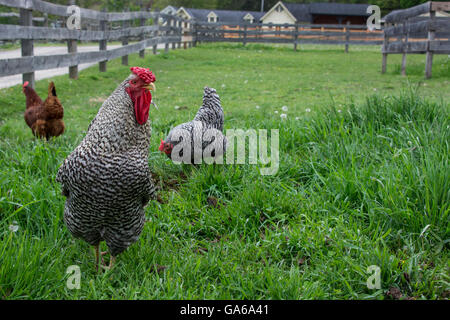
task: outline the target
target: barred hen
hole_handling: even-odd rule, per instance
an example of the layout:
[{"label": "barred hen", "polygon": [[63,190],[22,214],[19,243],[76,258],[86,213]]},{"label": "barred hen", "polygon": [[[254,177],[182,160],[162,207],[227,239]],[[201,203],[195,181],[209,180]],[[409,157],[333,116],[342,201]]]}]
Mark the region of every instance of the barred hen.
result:
[{"label": "barred hen", "polygon": [[26,110],[24,114],[24,117],[27,124],[32,130],[33,134],[37,137],[48,140],[52,137],[57,137],[64,133],[65,127],[63,120],[64,112],[63,106],[57,96],[55,86],[53,82],[50,83],[48,89],[48,98],[43,102],[42,100],[37,94],[34,89],[30,87],[28,82],[25,82],[23,86],[23,92],[26,97]]},{"label": "barred hen", "polygon": [[155,78],[151,70],[135,67],[131,69],[133,74],[123,81],[105,102],[90,125],[86,135],[80,144],[66,159],[58,171],[57,180],[62,186],[62,194],[66,197],[64,220],[70,232],[77,238],[81,238],[96,248],[96,269],[99,264],[99,243],[105,241],[111,255],[110,265],[105,269],[110,269],[118,255],[139,239],[145,222],[144,208],[150,200],[155,198],[155,186],[152,180],[148,163],[148,153],[151,137],[151,124],[149,120],[149,111],[152,98],[150,91],[154,89]]},{"label": "barred hen", "polygon": [[203,104],[192,121],[181,124],[172,129],[164,140],[161,141],[159,151],[164,152],[168,157],[174,161],[192,164],[198,164],[207,158],[212,158],[217,159],[222,156],[226,148],[227,139],[223,134],[224,118],[224,114],[219,97],[215,89],[207,87],[204,88]]}]

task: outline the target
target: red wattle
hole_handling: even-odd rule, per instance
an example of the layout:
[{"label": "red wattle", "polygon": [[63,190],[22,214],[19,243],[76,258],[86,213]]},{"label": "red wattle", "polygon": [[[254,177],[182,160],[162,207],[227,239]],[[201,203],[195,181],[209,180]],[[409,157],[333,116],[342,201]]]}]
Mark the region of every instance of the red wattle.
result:
[{"label": "red wattle", "polygon": [[148,121],[149,115],[150,105],[152,100],[152,96],[150,91],[146,89],[144,89],[140,92],[139,96],[136,96],[134,92],[128,87],[126,90],[134,104],[136,120],[138,124],[143,125]]},{"label": "red wattle", "polygon": [[162,152],[164,151],[164,147],[165,143],[162,139],[161,141],[161,145],[160,143],[159,151]]}]

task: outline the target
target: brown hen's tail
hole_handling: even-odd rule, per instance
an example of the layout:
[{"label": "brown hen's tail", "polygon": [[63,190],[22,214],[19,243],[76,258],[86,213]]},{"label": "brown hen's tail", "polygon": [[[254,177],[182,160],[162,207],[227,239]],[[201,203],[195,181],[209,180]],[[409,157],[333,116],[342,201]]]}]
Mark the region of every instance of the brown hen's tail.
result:
[{"label": "brown hen's tail", "polygon": [[48,89],[48,94],[49,98],[50,96],[57,97],[56,90],[54,83],[55,82],[50,82]]},{"label": "brown hen's tail", "polygon": [[43,119],[49,120],[52,119],[62,119],[64,114],[64,111],[61,103],[56,94],[56,90],[55,86],[53,82],[50,82],[48,89],[48,96],[44,103],[44,109],[42,113],[39,117]]}]

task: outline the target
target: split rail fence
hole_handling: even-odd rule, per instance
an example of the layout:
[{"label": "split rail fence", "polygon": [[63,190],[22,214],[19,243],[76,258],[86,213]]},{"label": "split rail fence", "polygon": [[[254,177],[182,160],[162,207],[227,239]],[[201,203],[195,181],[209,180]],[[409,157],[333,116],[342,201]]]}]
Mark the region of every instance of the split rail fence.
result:
[{"label": "split rail fence", "polygon": [[[39,0],[0,0],[0,5],[19,9],[20,25],[0,24],[0,41],[11,41],[20,40],[22,57],[18,58],[0,60],[0,76],[23,74],[23,81],[28,81],[34,87],[34,71],[68,67],[70,78],[78,78],[78,65],[85,63],[99,63],[100,72],[107,71],[107,61],[121,57],[124,65],[128,65],[128,55],[138,52],[142,59],[147,48],[153,47],[153,54],[157,53],[158,45],[164,44],[165,52],[182,46],[186,48],[194,46],[199,42],[238,42],[244,45],[248,43],[275,43],[292,44],[296,51],[301,44],[319,44],[344,45],[347,53],[350,45],[382,45],[383,61],[382,72],[386,72],[388,54],[403,54],[402,70],[404,74],[406,65],[406,53],[427,53],[426,76],[431,77],[433,54],[450,54],[450,19],[436,19],[436,11],[450,11],[450,2],[430,2],[408,9],[395,11],[386,16],[387,27],[383,30],[369,31],[366,25],[349,25],[281,24],[242,23],[238,24],[222,23],[195,23],[176,16],[147,11],[112,13],[80,8],[81,21],[89,23],[89,29],[71,30],[65,27],[49,28],[47,22],[42,26],[32,26],[38,19],[32,15],[34,11],[47,18],[51,15],[67,19],[72,15],[67,6],[54,4]],[[34,56],[34,42],[42,40],[49,41],[62,41],[67,43],[68,53],[64,54],[41,56]],[[81,52],[77,50],[79,41],[90,42],[98,42],[99,51]],[[121,41],[122,47],[107,50],[110,41]],[[430,17],[417,20],[417,17],[428,12]],[[397,39],[391,43],[391,38]]]},{"label": "split rail fence", "polygon": [[[58,5],[38,0],[0,0],[1,5],[20,9],[20,25],[12,25],[0,24],[0,40],[15,40],[20,39],[22,57],[0,60],[0,76],[23,74],[23,81],[29,81],[34,88],[34,72],[40,70],[46,70],[54,68],[69,67],[69,77],[78,78],[78,65],[85,63],[94,63],[99,62],[99,70],[104,73],[107,69],[107,61],[121,57],[124,65],[128,65],[128,54],[139,52],[140,57],[144,58],[146,48],[153,47],[153,53],[156,53],[158,44],[165,44],[165,50],[180,48],[184,41],[184,48],[194,45],[189,31],[192,26],[190,22],[175,16],[154,12],[141,11],[137,12],[110,13],[84,9],[80,10],[81,20],[95,21],[99,26],[98,30],[71,30],[64,28],[33,27],[33,12],[37,11],[41,13],[68,18],[72,13],[68,10],[68,6]],[[41,39],[67,42],[68,53],[55,55],[35,56],[33,42]],[[77,52],[78,41],[98,42],[100,51],[84,52]],[[122,47],[108,50],[107,41],[122,41]],[[120,24],[119,28],[111,29],[114,24]],[[137,42],[129,44],[133,40]]]},{"label": "split rail fence", "polygon": [[[436,2],[432,1],[404,10],[397,10],[392,12],[385,17],[385,27],[382,51],[382,73],[386,73],[388,54],[403,54],[402,60],[401,73],[406,76],[406,70],[407,54],[426,54],[425,73],[425,78],[431,78],[432,74],[433,55],[438,54],[450,54],[450,17],[445,17],[439,18],[436,13],[440,11],[450,11],[450,2]],[[394,37],[394,41],[390,40]]]},{"label": "split rail fence", "polygon": [[379,45],[383,44],[383,32],[379,30],[372,32],[368,30],[366,25],[351,25],[348,23],[344,25],[334,25],[330,24],[326,25],[310,24],[279,24],[243,23],[239,24],[219,23],[197,23],[194,31],[196,41],[213,42],[239,42],[245,45],[248,43],[276,43],[293,44],[295,51],[300,44],[319,44],[344,45],[347,53],[350,45]]}]

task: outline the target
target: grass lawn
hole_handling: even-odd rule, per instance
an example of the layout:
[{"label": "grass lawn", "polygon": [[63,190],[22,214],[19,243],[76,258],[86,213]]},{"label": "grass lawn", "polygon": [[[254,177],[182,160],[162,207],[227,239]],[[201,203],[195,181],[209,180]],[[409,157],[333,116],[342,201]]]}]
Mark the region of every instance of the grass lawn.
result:
[{"label": "grass lawn", "polygon": [[[150,202],[146,212],[149,220],[138,242],[121,255],[113,271],[97,274],[94,269],[94,251],[86,242],[73,239],[63,222],[64,199],[55,178],[58,168],[67,155],[78,145],[103,101],[129,73],[129,68],[121,65],[119,59],[108,63],[108,73],[98,73],[98,66],[84,70],[76,81],[64,76],[54,78],[58,94],[65,108],[66,134],[46,144],[35,139],[22,118],[26,100],[19,86],[0,91],[0,299],[384,299],[399,298],[391,288],[399,289],[403,299],[441,299],[449,297],[449,209],[450,197],[449,140],[450,62],[447,56],[435,56],[433,79],[423,81],[425,55],[408,56],[408,77],[400,77],[400,56],[390,56],[387,75],[380,75],[381,55],[378,48],[351,47],[349,55],[340,47],[302,46],[299,53],[285,47],[218,45],[203,45],[189,50],[179,50],[142,59],[131,55],[129,64],[150,67],[156,76],[158,110],[152,108],[150,114],[153,130],[150,165],[161,190],[162,202]],[[158,152],[159,141],[175,125],[192,119],[201,103],[205,85],[217,88],[224,107],[226,129],[280,129],[280,167],[276,176],[261,176],[256,165],[177,166]],[[77,264],[82,272],[81,290],[68,290],[66,268]],[[373,264],[381,268],[381,289],[369,289],[367,268]],[[49,80],[37,82],[37,92],[45,99]],[[282,113],[288,114],[286,121],[279,118]],[[210,204],[218,199],[218,207]]]}]

